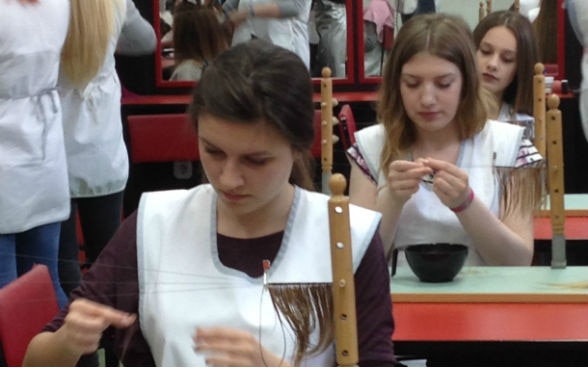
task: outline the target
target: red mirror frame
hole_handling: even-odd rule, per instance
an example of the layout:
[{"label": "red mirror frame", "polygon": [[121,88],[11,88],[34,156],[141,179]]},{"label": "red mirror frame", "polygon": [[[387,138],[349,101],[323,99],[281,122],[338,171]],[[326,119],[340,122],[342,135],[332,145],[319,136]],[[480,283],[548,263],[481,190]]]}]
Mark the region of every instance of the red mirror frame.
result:
[{"label": "red mirror frame", "polygon": [[[363,14],[363,0],[356,0],[355,12],[357,15],[356,19],[357,39],[357,50],[358,72],[359,77],[358,80],[359,84],[372,85],[381,83],[381,77],[365,76],[364,69],[364,57],[363,59],[364,42],[363,33],[364,35]],[[566,79],[565,68],[565,11],[563,7],[563,0],[558,0],[557,27],[558,31],[557,38],[557,50],[557,67],[553,74],[556,80]]]},{"label": "red mirror frame", "polygon": [[[157,39],[158,40],[155,53],[155,84],[157,88],[169,89],[189,89],[194,86],[194,82],[188,81],[171,81],[163,80],[162,75],[162,52],[160,40],[162,36],[160,30],[159,0],[153,0],[153,26],[155,30]],[[353,85],[355,82],[355,44],[353,41],[354,27],[355,21],[353,17],[353,0],[346,0],[347,13],[346,11],[347,23],[347,78],[333,78],[333,85]],[[314,77],[312,83],[316,86],[320,85],[321,77]],[[362,45],[363,48],[363,40]]]}]

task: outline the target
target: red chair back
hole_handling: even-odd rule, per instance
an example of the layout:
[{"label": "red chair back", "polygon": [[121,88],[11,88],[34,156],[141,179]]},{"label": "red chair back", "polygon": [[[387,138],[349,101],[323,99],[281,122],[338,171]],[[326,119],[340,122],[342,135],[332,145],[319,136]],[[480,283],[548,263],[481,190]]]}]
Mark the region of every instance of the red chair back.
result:
[{"label": "red chair back", "polygon": [[339,131],[340,139],[342,143],[344,150],[346,150],[355,143],[355,139],[354,134],[357,130],[356,123],[350,104],[344,104],[341,108],[338,116],[339,122],[338,127]]},{"label": "red chair back", "polygon": [[0,289],[0,343],[7,366],[22,366],[24,356],[29,343],[32,339],[59,311],[55,292],[47,266],[43,265],[35,265],[32,269],[11,283]]},{"label": "red chair back", "polygon": [[153,114],[151,115],[132,115],[127,118],[128,124],[130,151],[130,158],[133,163],[156,162],[191,161],[195,161],[199,160],[198,146],[198,139],[197,134],[187,114]]},{"label": "red chair back", "polygon": [[311,147],[311,155],[317,159],[321,159],[321,154],[322,150],[321,143],[321,129],[322,118],[320,110],[314,110],[314,127],[315,133],[313,145]]}]

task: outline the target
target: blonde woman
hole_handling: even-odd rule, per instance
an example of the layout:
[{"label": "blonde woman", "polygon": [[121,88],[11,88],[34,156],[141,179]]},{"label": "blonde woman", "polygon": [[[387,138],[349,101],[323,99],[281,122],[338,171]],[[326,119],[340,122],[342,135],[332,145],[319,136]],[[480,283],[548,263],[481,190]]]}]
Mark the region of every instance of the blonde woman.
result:
[{"label": "blonde woman", "polygon": [[[421,243],[460,243],[469,246],[467,265],[530,265],[533,254],[533,211],[539,202],[541,193],[540,170],[534,167],[542,164],[542,158],[528,139],[523,138],[523,127],[487,119],[488,96],[482,90],[471,33],[467,25],[461,18],[440,14],[427,14],[416,16],[403,25],[394,43],[391,56],[385,67],[378,108],[380,123],[356,132],[356,144],[348,151],[351,162],[350,199],[352,203],[380,211],[383,215],[380,233],[388,254],[394,249],[402,251],[407,245]],[[401,251],[397,262],[405,262]]]}]

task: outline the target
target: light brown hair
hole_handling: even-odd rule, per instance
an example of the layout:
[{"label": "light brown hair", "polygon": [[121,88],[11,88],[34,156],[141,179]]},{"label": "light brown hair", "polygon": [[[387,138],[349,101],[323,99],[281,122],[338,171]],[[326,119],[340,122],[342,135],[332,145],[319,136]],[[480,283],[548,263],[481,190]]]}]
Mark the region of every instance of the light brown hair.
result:
[{"label": "light brown hair", "polygon": [[104,63],[111,36],[114,31],[116,14],[122,12],[124,5],[121,0],[70,0],[70,19],[68,31],[61,55],[61,72],[74,87],[82,88],[94,78]]},{"label": "light brown hair", "polygon": [[460,139],[470,138],[482,129],[487,119],[487,110],[490,99],[489,93],[482,91],[475,54],[470,30],[464,20],[458,17],[442,14],[423,14],[415,16],[403,25],[394,42],[391,54],[385,66],[379,96],[377,112],[379,120],[385,127],[386,140],[381,157],[381,169],[386,175],[390,163],[405,154],[412,146],[416,140],[416,131],[404,108],[400,91],[400,77],[403,66],[415,55],[421,52],[425,52],[455,64],[461,72],[463,82],[460,103],[455,118],[459,131]]},{"label": "light brown hair", "polygon": [[515,11],[497,11],[490,14],[480,21],[473,32],[474,40],[476,47],[479,48],[483,38],[490,29],[501,26],[505,27],[512,32],[516,40],[517,47],[516,60],[517,63],[515,76],[510,84],[506,88],[503,95],[503,101],[513,106],[514,111],[518,113],[533,114],[533,88],[534,66],[539,60],[537,38],[531,22],[526,17]]}]

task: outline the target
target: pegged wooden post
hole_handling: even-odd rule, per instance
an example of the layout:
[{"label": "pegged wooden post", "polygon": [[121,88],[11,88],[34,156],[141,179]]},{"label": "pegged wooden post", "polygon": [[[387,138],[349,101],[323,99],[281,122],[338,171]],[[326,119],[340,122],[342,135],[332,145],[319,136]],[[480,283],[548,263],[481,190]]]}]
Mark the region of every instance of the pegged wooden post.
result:
[{"label": "pegged wooden post", "polygon": [[533,89],[534,97],[533,104],[535,131],[535,137],[534,144],[537,148],[539,153],[545,158],[547,159],[546,144],[545,140],[546,138],[546,132],[545,117],[546,111],[545,94],[545,78],[543,73],[544,69],[544,65],[538,62],[535,66],[535,73],[533,81]]},{"label": "pegged wooden post", "polygon": [[332,88],[331,69],[325,66],[322,70],[321,89],[321,162],[322,180],[321,189],[323,193],[329,194],[329,180],[331,176],[333,164],[333,105]]},{"label": "pegged wooden post", "polygon": [[339,366],[357,366],[358,360],[357,321],[355,299],[355,288],[353,268],[349,208],[349,199],[344,194],[346,186],[346,179],[342,174],[336,173],[330,179],[329,183],[332,195],[328,202],[332,272],[333,276],[332,286],[334,307],[335,344],[336,354],[336,359]]},{"label": "pegged wooden post", "polygon": [[555,94],[550,94],[548,101],[548,110],[546,114],[547,135],[549,192],[550,204],[550,211],[553,235],[552,242],[552,255],[551,264],[552,268],[564,268],[566,264],[565,226],[564,183],[563,137],[562,129],[561,112],[559,109],[560,98]]}]

